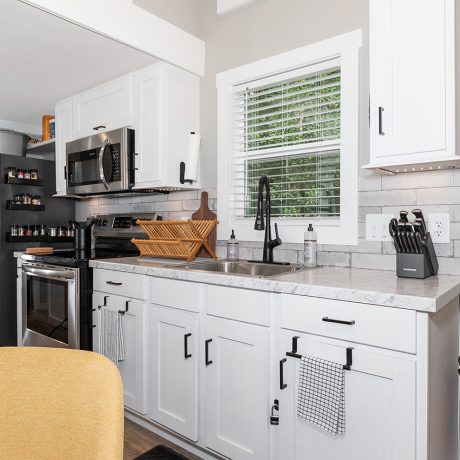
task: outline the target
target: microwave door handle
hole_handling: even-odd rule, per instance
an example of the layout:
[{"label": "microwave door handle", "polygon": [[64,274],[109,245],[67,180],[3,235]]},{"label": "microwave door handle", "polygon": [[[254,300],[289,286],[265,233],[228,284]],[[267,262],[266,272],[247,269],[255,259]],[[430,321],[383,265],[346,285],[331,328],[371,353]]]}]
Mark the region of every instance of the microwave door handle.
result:
[{"label": "microwave door handle", "polygon": [[104,186],[106,190],[109,190],[109,186],[106,180],[103,167],[103,159],[106,148],[110,145],[110,139],[106,138],[103,143],[103,144],[100,149],[98,160],[98,164],[99,172],[100,179]]}]

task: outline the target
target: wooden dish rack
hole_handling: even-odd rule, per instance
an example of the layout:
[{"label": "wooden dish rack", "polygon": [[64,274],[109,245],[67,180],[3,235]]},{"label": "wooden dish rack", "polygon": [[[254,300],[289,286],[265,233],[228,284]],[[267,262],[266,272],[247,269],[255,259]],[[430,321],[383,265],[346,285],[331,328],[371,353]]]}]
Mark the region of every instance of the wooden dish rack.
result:
[{"label": "wooden dish rack", "polygon": [[217,258],[214,249],[208,244],[208,237],[219,221],[213,220],[162,221],[142,220],[138,220],[137,224],[141,226],[144,232],[148,235],[149,239],[131,239],[132,243],[140,250],[141,256],[148,257],[155,257],[185,259],[189,261],[193,260],[202,246],[206,249],[211,257]]}]

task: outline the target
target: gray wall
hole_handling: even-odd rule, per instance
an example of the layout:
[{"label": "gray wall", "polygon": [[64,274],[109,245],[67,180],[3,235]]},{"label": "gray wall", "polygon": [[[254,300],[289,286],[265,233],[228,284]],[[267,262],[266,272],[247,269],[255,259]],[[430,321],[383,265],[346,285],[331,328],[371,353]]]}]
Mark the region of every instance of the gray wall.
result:
[{"label": "gray wall", "polygon": [[[203,183],[210,194],[212,207],[216,208],[215,180],[217,168],[216,145],[216,120],[217,109],[215,83],[216,73],[326,38],[359,28],[364,30],[361,115],[361,135],[360,164],[368,163],[369,155],[368,131],[366,122],[368,85],[367,60],[368,0],[261,0],[222,17],[216,15],[215,0],[167,0],[152,2],[145,0],[136,0],[137,4],[147,5],[151,11],[206,40],[206,73],[202,83],[202,120],[203,152],[202,171]],[[404,174],[396,176],[379,176],[360,170],[359,193],[359,246],[320,246],[318,260],[322,264],[394,270],[395,261],[394,250],[390,243],[370,242],[365,240],[365,214],[370,213],[391,213],[398,214],[400,209],[410,210],[420,206],[426,214],[430,212],[449,212],[451,216],[451,240],[449,244],[435,245],[440,262],[440,273],[460,274],[460,170],[451,170]],[[154,196],[94,199],[79,205],[77,211],[79,218],[99,212],[157,211],[166,218],[188,217],[199,205],[198,192],[182,192],[159,197]],[[275,249],[275,259],[296,262],[302,262],[302,243],[297,244],[283,244],[280,249]],[[262,246],[258,243],[242,243],[241,258],[260,258]],[[218,254],[225,257],[225,242],[219,242]],[[193,12],[186,13],[179,6],[194,4]],[[201,3],[200,13],[197,18],[197,2]],[[282,238],[282,225],[279,232]]]}]

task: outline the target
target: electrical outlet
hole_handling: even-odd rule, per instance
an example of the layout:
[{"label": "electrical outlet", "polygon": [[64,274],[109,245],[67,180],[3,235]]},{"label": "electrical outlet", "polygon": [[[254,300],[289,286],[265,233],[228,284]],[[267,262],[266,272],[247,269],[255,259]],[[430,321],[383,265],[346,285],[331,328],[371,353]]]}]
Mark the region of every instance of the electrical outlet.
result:
[{"label": "electrical outlet", "polygon": [[430,232],[433,243],[450,243],[450,215],[447,213],[441,213],[439,214],[428,214],[428,231]]},{"label": "electrical outlet", "polygon": [[389,221],[395,216],[392,214],[366,214],[366,239],[369,241],[393,241],[389,233]]}]

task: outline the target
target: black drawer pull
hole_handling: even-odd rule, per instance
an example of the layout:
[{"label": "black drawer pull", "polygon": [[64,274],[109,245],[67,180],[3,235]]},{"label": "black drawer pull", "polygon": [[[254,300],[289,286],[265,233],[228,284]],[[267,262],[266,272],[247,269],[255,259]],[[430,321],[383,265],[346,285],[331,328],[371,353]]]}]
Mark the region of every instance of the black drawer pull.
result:
[{"label": "black drawer pull", "polygon": [[284,376],[283,367],[284,363],[288,360],[285,358],[281,359],[279,365],[280,383],[280,390],[287,388],[287,384],[284,383]]},{"label": "black drawer pull", "polygon": [[188,350],[188,336],[189,338],[192,334],[190,333],[188,333],[184,335],[184,358],[187,359],[191,357],[193,357],[192,356],[191,352],[189,355]]},{"label": "black drawer pull", "polygon": [[205,365],[207,366],[213,363],[213,361],[211,360],[209,360],[209,343],[212,342],[212,339],[207,339],[205,342]]},{"label": "black drawer pull", "polygon": [[327,317],[323,317],[322,320],[323,322],[327,322],[340,324],[349,325],[354,325],[355,323],[355,321],[353,320],[349,321],[332,319]]},{"label": "black drawer pull", "polygon": [[104,128],[105,130],[106,126],[102,125],[98,125],[100,126],[93,127],[93,130],[98,131],[98,130]]},{"label": "black drawer pull", "polygon": [[120,286],[124,283],[119,282],[107,281],[106,280],[106,284],[112,285],[115,286]]}]

